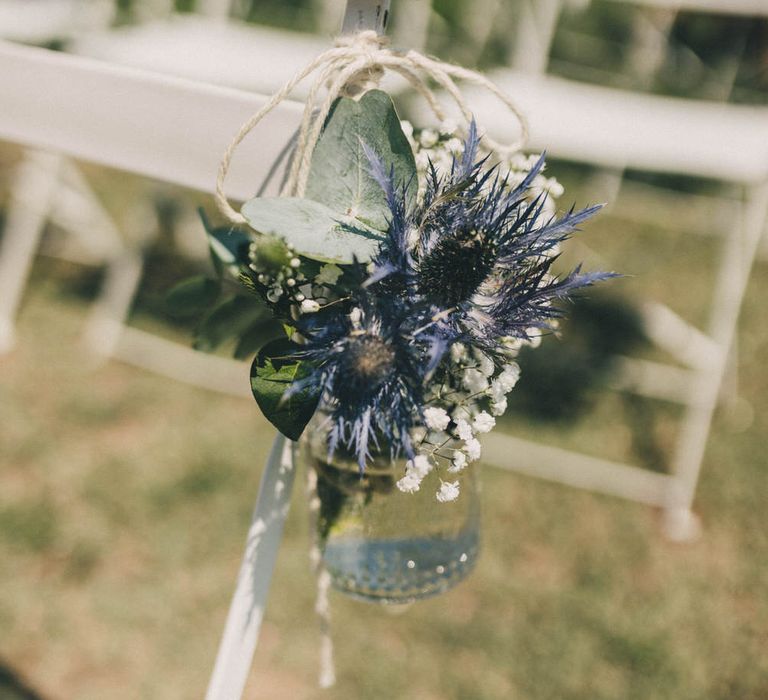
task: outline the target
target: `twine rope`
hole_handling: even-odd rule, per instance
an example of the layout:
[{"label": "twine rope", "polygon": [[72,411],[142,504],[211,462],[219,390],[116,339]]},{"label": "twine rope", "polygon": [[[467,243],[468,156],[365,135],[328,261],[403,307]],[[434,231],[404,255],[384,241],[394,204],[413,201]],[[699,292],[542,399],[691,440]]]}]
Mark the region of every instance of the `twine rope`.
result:
[{"label": "twine rope", "polygon": [[[245,223],[245,218],[230,205],[223,189],[233,156],[242,141],[267,115],[292,94],[295,88],[310,75],[317,74],[308,94],[298,133],[296,148],[286,180],[280,192],[281,196],[304,196],[312,155],[334,100],[340,96],[354,97],[376,86],[388,70],[402,76],[423,97],[438,121],[446,120],[446,111],[429,84],[431,80],[442,88],[456,105],[464,121],[468,124],[473,117],[457,81],[479,86],[494,95],[513,115],[520,127],[520,139],[504,145],[485,135],[485,142],[489,150],[503,157],[519,151],[527,142],[528,130],[525,118],[509,96],[480,73],[428,57],[413,50],[399,51],[388,47],[388,40],[371,29],[353,35],[336,38],[334,47],[322,53],[302,69],[271,97],[269,101],[243,124],[223,155],[219,167],[216,185],[215,202],[222,215],[235,225]],[[319,94],[324,87],[328,93],[320,101]]]}]

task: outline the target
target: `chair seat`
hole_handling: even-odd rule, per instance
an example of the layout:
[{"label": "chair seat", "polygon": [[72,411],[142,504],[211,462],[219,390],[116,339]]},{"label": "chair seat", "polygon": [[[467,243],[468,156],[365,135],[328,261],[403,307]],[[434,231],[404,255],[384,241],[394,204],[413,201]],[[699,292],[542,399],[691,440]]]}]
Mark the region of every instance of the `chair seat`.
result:
[{"label": "chair seat", "polygon": [[70,52],[115,63],[223,86],[242,88],[264,93],[274,92],[319,54],[332,46],[329,40],[312,35],[190,15],[178,16],[136,27],[125,27],[84,36],[73,42],[69,48]]},{"label": "chair seat", "polygon": [[33,43],[41,43],[60,38],[67,38],[77,31],[108,25],[114,13],[114,3],[109,0],[0,0],[0,37],[13,41]]},{"label": "chair seat", "polygon": [[[505,70],[488,76],[512,97],[528,118],[531,133],[530,146],[561,158],[613,168],[634,168],[648,171],[677,173],[743,183],[763,181],[768,177],[768,108],[724,104],[642,94],[579,83],[551,76],[536,77]],[[469,87],[464,92],[480,124],[499,140],[513,140],[517,124],[493,97],[477,89]],[[426,108],[422,105],[420,115],[426,115]]]}]

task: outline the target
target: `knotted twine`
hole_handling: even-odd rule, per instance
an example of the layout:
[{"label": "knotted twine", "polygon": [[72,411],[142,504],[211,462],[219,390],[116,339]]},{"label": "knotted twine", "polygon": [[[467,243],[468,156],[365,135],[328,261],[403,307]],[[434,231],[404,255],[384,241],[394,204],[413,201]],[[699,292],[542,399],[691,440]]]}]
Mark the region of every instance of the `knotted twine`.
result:
[{"label": "knotted twine", "polygon": [[[485,134],[484,139],[487,151],[496,153],[500,158],[519,152],[527,141],[528,129],[525,118],[508,96],[482,74],[425,56],[414,50],[402,51],[391,49],[387,38],[372,30],[364,30],[353,35],[337,37],[334,48],[322,53],[285,84],[268,102],[243,124],[222,157],[217,176],[215,202],[222,215],[235,225],[246,224],[246,219],[230,205],[224,190],[225,181],[234,154],[241,142],[270,112],[291,95],[297,85],[315,72],[316,77],[309,91],[288,172],[280,192],[281,196],[304,196],[313,152],[335,99],[340,96],[355,97],[377,86],[387,70],[401,75],[425,100],[439,122],[446,121],[446,111],[427,81],[436,82],[457,105],[466,126],[472,121],[473,116],[456,81],[462,81],[482,87],[494,95],[512,114],[520,126],[520,138],[514,142],[503,145]],[[311,563],[317,577],[316,613],[320,621],[321,640],[319,685],[326,689],[335,683],[332,640],[330,635],[329,574],[323,565],[318,536],[315,532],[310,552]],[[315,520],[320,510],[316,487],[317,475],[310,469],[308,473],[307,495],[310,507],[310,516]],[[323,88],[327,91],[321,101],[319,97]]]},{"label": "knotted twine", "polygon": [[[377,86],[387,69],[402,76],[425,100],[440,123],[446,120],[446,112],[434,91],[430,88],[429,81],[437,83],[456,104],[465,123],[469,124],[473,116],[456,80],[479,86],[489,91],[510,111],[520,126],[519,140],[504,145],[485,135],[485,148],[503,158],[518,152],[527,141],[528,129],[525,118],[508,95],[480,73],[425,56],[415,50],[399,51],[389,47],[387,38],[372,30],[365,30],[352,35],[337,38],[334,47],[322,53],[285,84],[268,102],[243,124],[224,154],[219,167],[214,201],[222,215],[235,225],[246,224],[245,218],[230,205],[225,194],[224,185],[231,161],[240,143],[273,109],[290,96],[299,83],[312,74],[317,73],[307,96],[293,156],[285,182],[280,192],[281,196],[304,196],[313,152],[335,99],[340,96],[355,96]],[[322,88],[327,88],[325,96],[320,100]]]}]

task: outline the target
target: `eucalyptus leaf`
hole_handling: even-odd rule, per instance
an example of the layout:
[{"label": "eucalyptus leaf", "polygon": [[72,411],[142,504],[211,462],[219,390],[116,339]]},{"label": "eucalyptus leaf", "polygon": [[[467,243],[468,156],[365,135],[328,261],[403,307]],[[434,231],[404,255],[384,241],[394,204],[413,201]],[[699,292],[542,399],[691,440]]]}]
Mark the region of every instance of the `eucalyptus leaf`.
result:
[{"label": "eucalyptus leaf", "polygon": [[194,277],[183,280],[176,285],[167,293],[165,301],[169,313],[178,317],[190,317],[200,314],[210,307],[217,299],[221,291],[221,283],[217,280],[213,280],[202,274]]},{"label": "eucalyptus leaf", "polygon": [[[242,209],[242,214],[254,229],[263,234],[274,234],[282,237],[304,256],[327,262],[346,263],[352,262],[355,256],[359,261],[367,261],[377,251],[384,235],[360,222],[339,214],[319,202],[300,198],[271,198],[257,197],[246,202]],[[353,233],[342,228],[342,224],[354,229]]]},{"label": "eucalyptus leaf", "polygon": [[269,342],[259,353],[251,366],[251,383],[252,391],[257,403],[267,419],[283,434],[292,440],[298,440],[315,411],[320,397],[319,388],[309,386],[286,397],[286,392],[294,382],[307,377],[311,371],[311,367],[304,362],[286,358],[299,347],[285,338]]},{"label": "eucalyptus leaf", "polygon": [[[371,175],[369,163],[363,149],[363,143],[378,155],[386,166],[394,169],[395,181],[399,186],[415,181],[416,169],[413,151],[403,131],[392,99],[382,90],[370,90],[358,100],[341,97],[335,102],[314,151],[306,191],[308,198],[324,204],[333,210],[359,220],[380,231],[386,231],[388,210],[382,188]],[[407,193],[410,198],[416,197],[416,187],[410,186]]]}]

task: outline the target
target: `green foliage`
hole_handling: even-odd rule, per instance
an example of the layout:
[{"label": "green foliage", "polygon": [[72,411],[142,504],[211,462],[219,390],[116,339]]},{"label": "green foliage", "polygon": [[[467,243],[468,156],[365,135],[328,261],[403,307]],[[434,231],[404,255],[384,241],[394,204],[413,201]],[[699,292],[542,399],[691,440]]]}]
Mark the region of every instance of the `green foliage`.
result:
[{"label": "green foliage", "polygon": [[236,277],[240,264],[248,263],[248,247],[252,239],[247,232],[232,226],[214,227],[205,214],[204,210],[200,209],[199,212],[208,237],[212,260],[218,276],[223,277],[225,270]]},{"label": "green foliage", "polygon": [[258,351],[269,342],[278,338],[285,336],[285,332],[281,324],[274,318],[256,320],[240,337],[234,352],[234,357],[238,359],[245,359],[251,356]]},{"label": "green foliage", "polygon": [[269,342],[259,353],[253,363],[251,371],[251,387],[255,398],[265,417],[282,433],[292,440],[298,440],[307,424],[315,412],[320,396],[316,387],[309,386],[288,396],[284,394],[292,383],[308,376],[310,369],[305,362],[286,359],[300,347],[285,338]]},{"label": "green foliage", "polygon": [[[274,234],[283,238],[306,257],[327,262],[348,263],[355,259],[367,261],[377,249],[387,225],[387,206],[382,188],[371,175],[364,146],[370,148],[387,164],[393,167],[397,183],[408,184],[416,177],[414,157],[391,98],[381,90],[368,91],[359,101],[340,97],[334,104],[313,154],[305,198],[253,198],[243,206],[242,213],[252,227],[261,234]],[[415,196],[415,187],[409,190],[410,196]]]},{"label": "green foliage", "polygon": [[182,281],[172,288],[166,297],[166,307],[172,315],[180,317],[191,317],[202,313],[212,305],[218,298],[221,292],[221,285],[219,281],[210,279],[205,275],[198,275]]},{"label": "green foliage", "polygon": [[254,325],[271,320],[271,312],[257,297],[233,296],[220,303],[204,317],[196,332],[195,348],[204,351],[213,351],[229,338],[239,337],[252,329]]},{"label": "green foliage", "polygon": [[[375,152],[387,166],[393,166],[396,182],[407,185],[415,178],[416,170],[412,149],[400,125],[400,121],[391,98],[382,90],[370,90],[359,101],[340,97],[334,104],[313,154],[306,196],[327,206],[333,210],[359,220],[380,231],[386,231],[388,210],[382,188],[370,174],[368,159],[363,149],[365,145]],[[415,198],[415,188],[411,187],[409,193]]]},{"label": "green foliage", "polygon": [[[258,197],[248,201],[242,208],[242,213],[254,229],[263,234],[274,234],[282,237],[304,255],[323,262],[346,263],[352,262],[354,256],[361,260],[368,260],[377,249],[383,234],[372,229],[361,222],[337,213],[323,204],[308,199],[296,198],[270,198]],[[340,222],[355,228],[355,233],[340,228]]]}]

